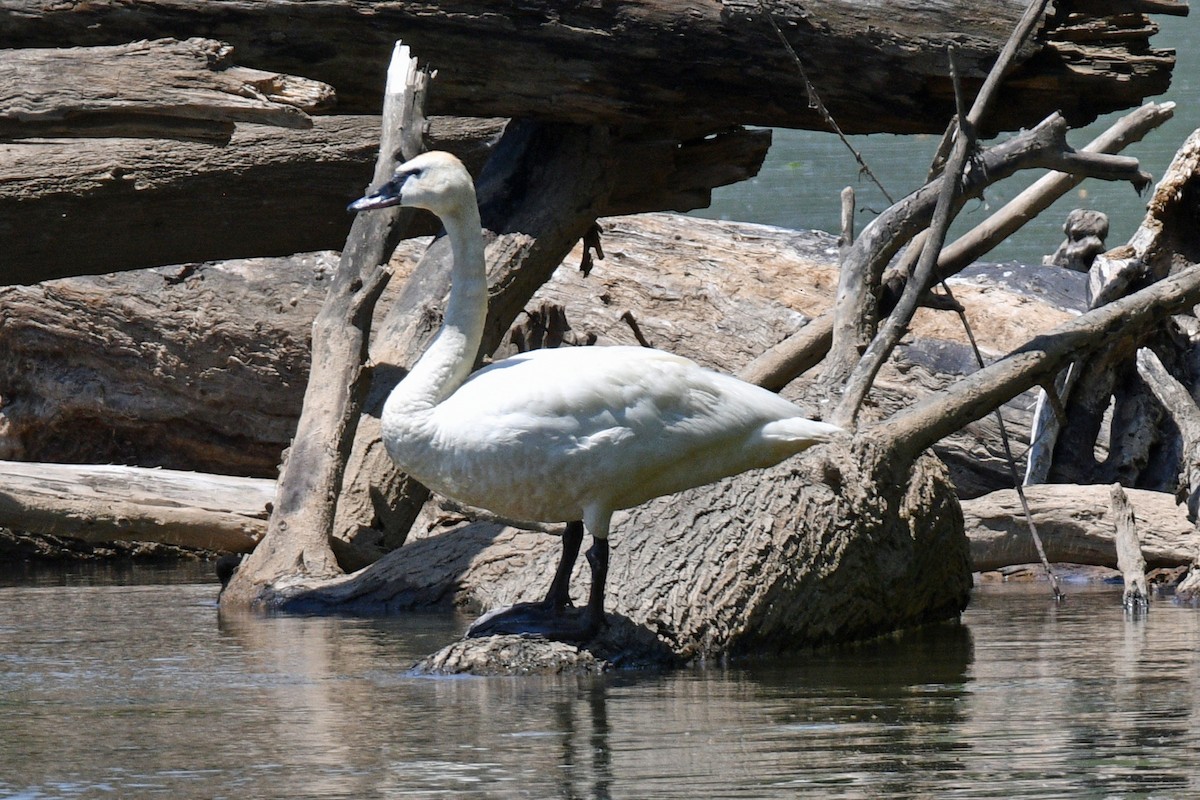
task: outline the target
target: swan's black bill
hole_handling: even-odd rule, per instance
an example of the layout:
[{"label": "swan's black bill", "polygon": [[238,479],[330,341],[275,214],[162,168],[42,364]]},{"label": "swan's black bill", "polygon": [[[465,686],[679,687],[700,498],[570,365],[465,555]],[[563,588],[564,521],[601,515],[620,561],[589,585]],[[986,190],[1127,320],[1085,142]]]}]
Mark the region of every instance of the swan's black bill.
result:
[{"label": "swan's black bill", "polygon": [[352,202],[348,205],[347,210],[353,212],[376,209],[397,205],[402,202],[401,191],[404,181],[409,176],[405,175],[394,178],[385,184],[377,191]]}]

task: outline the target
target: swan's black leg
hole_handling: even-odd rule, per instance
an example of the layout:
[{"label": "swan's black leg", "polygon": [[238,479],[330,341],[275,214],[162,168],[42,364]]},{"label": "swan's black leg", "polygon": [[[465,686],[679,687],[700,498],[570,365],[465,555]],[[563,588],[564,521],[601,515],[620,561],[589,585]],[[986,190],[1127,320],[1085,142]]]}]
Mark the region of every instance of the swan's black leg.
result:
[{"label": "swan's black leg", "polygon": [[560,611],[570,606],[569,589],[570,578],[583,540],[584,529],[582,521],[573,521],[568,523],[562,537],[562,551],[559,564],[544,603],[547,608],[553,611]]},{"label": "swan's black leg", "polygon": [[586,556],[591,568],[591,584],[588,602],[583,615],[579,635],[580,641],[589,639],[596,635],[604,624],[604,599],[609,562],[609,541],[605,538],[594,540],[593,546],[587,551]]}]

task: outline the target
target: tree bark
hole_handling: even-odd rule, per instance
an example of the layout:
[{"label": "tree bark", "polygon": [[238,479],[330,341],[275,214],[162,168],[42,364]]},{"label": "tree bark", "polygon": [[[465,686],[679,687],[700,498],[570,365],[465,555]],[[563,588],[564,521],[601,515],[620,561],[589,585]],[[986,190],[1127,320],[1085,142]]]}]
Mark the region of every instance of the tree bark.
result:
[{"label": "tree bark", "polygon": [[[657,0],[575,5],[539,0],[495,12],[494,4],[480,0],[362,4],[343,0],[309,3],[156,0],[132,5],[115,0],[68,4],[37,0],[3,0],[0,37],[10,48],[115,45],[142,38],[206,36],[233,44],[244,64],[313,78],[334,86],[343,113],[378,113],[379,78],[393,39],[400,34],[439,70],[439,90],[429,113],[534,118],[583,124],[646,124],[692,135],[739,124],[825,129],[822,119],[808,106],[804,80],[764,19],[758,0],[704,0],[683,5]],[[977,87],[1027,4],[1021,0],[1002,0],[984,5],[958,0],[897,6],[850,0],[774,0],[766,5],[798,53],[826,105],[846,132],[941,132],[954,110],[945,45],[954,42],[968,91]],[[1154,30],[1145,13],[1187,13],[1184,2],[1128,2],[1115,9],[1093,0],[1060,1],[1006,80],[1002,113],[992,120],[997,130],[1029,126],[1058,108],[1076,126],[1166,90],[1174,55],[1148,46]]]}]

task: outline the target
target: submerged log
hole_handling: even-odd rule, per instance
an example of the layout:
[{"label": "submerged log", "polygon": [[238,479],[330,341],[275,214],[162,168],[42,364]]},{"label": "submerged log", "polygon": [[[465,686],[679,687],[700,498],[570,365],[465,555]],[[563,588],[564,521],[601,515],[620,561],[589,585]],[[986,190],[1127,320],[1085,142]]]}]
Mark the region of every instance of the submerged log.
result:
[{"label": "submerged log", "polygon": [[[366,4],[340,0],[317,3],[234,3],[193,0],[131,4],[114,0],[67,4],[45,0],[3,0],[0,37],[9,47],[116,45],[140,38],[207,36],[234,44],[244,64],[313,78],[334,86],[343,113],[378,113],[380,78],[393,40],[400,35],[439,70],[439,87],[429,113],[535,118],[586,124],[647,124],[693,134],[740,124],[826,129],[806,99],[806,82],[764,18],[758,0],[704,0],[683,5],[656,0],[577,4],[538,0],[507,6],[502,14],[484,0]],[[955,108],[945,51],[952,41],[968,92],[974,92],[1027,4],[1022,0],[1002,0],[986,4],[952,0],[902,6],[846,0],[774,0],[765,4],[803,60],[806,73],[845,132],[941,132]],[[1174,54],[1148,45],[1156,29],[1145,14],[1188,12],[1184,2],[1134,0],[1116,5],[1096,0],[1057,2],[1035,41],[1021,51],[991,126],[1009,130],[1031,124],[1058,108],[1076,125],[1166,90]]]}]

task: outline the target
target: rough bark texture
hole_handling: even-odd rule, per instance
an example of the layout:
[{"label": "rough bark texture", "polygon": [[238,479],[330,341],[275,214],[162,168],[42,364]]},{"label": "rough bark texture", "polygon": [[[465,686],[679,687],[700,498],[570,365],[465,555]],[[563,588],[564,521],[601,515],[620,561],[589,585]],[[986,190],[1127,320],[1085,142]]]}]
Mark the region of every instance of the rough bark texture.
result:
[{"label": "rough bark texture", "polygon": [[[226,141],[141,138],[30,139],[0,143],[0,236],[6,243],[0,260],[0,284],[21,284],[74,275],[240,257],[278,256],[343,247],[353,219],[344,207],[366,187],[379,145],[380,125],[378,116],[313,117],[310,129],[296,129],[257,124],[237,124]],[[430,142],[440,149],[450,150],[478,169],[486,155],[488,138],[500,130],[499,121],[469,123],[441,117],[431,124]]]},{"label": "rough bark texture", "polygon": [[[382,72],[394,38],[401,37],[440,71],[439,88],[430,113],[533,117],[586,124],[647,123],[705,133],[740,123],[823,129],[823,123],[806,101],[802,77],[762,17],[757,0],[702,0],[684,5],[663,0],[642,0],[598,4],[539,1],[506,6],[502,15],[487,1],[368,3],[334,0],[313,3],[162,0],[133,4],[112,0],[67,4],[37,0],[5,0],[0,5],[0,39],[12,48],[122,44],[138,38],[207,36],[234,44],[242,64],[314,78],[334,86],[344,112],[377,113]],[[944,47],[953,41],[969,92],[978,85],[1026,5],[1022,0],[1000,0],[985,5],[957,0],[903,5],[847,0],[774,0],[768,4],[835,118],[846,131],[941,132],[954,109]],[[1147,46],[1155,29],[1142,12],[1187,12],[1185,3],[1062,1],[1008,78],[995,126],[1007,130],[1031,124],[1059,107],[1077,125],[1103,112],[1130,106],[1167,88],[1173,55]]]},{"label": "rough bark texture", "polygon": [[201,549],[240,552],[250,552],[265,533],[268,510],[274,491],[273,482],[208,474],[102,465],[79,467],[73,465],[0,461],[0,526],[28,532],[65,536],[90,542],[129,541],[155,542]]},{"label": "rough bark texture", "polygon": [[[1116,567],[1115,526],[1110,501],[1110,487],[1103,485],[1046,484],[1025,487],[1025,492],[1049,561]],[[1032,542],[1016,490],[1004,489],[961,503],[965,527],[970,534],[972,567],[979,572],[1010,565],[1037,562],[1039,558]],[[1136,489],[1125,489],[1138,528],[1141,550],[1148,568],[1171,567],[1190,564],[1198,542],[1197,533],[1188,518],[1186,510],[1170,494]]]},{"label": "rough bark texture", "polygon": [[215,40],[192,38],[185,41],[162,39],[96,48],[10,49],[0,52],[0,137],[41,137],[57,135],[195,137],[227,139],[235,122],[250,122],[294,128],[311,127],[310,113],[325,111],[335,102],[331,86],[309,79],[235,66],[231,61],[231,47]]},{"label": "rough bark texture", "polygon": [[[614,518],[614,555],[609,578],[610,630],[589,648],[602,660],[618,649],[630,663],[661,660],[684,661],[790,650],[826,642],[850,640],[957,615],[966,603],[970,587],[970,568],[958,504],[936,459],[923,459],[911,472],[895,473],[881,458],[878,446],[866,439],[850,449],[826,447],[762,472],[748,473],[646,504]],[[558,537],[480,524],[408,544],[358,574],[315,588],[293,587],[287,608],[315,609],[329,606],[400,609],[451,598],[487,609],[542,593],[557,560]],[[445,670],[495,646],[467,644],[436,658]],[[574,581],[577,600],[587,588],[581,566]],[[545,653],[557,664],[559,645],[548,645]],[[530,642],[533,654],[543,646]]]},{"label": "rough bark texture", "polygon": [[0,457],[19,460],[132,464],[274,478],[282,449],[292,436],[308,376],[310,329],[336,264],[336,254],[319,253],[274,260],[255,260],[175,267],[54,281],[33,286],[0,288]]}]

